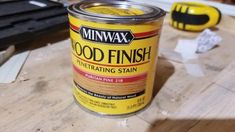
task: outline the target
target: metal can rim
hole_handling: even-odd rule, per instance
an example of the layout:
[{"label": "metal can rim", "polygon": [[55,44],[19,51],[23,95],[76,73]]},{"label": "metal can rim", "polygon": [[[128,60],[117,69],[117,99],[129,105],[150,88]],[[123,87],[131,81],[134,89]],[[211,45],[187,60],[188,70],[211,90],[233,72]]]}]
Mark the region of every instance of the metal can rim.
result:
[{"label": "metal can rim", "polygon": [[[70,5],[67,9],[70,15],[71,15],[80,19],[81,19],[98,22],[108,23],[112,23],[131,24],[142,23],[154,21],[164,16],[165,16],[166,12],[163,10],[157,7],[128,1],[118,1],[96,0],[85,0],[87,1],[82,1],[76,4]],[[99,5],[121,6],[126,8],[127,7],[135,7],[145,11],[149,11],[147,13],[140,15],[119,16],[103,14],[98,14],[89,12],[84,10],[85,7],[90,6],[96,6]]]}]

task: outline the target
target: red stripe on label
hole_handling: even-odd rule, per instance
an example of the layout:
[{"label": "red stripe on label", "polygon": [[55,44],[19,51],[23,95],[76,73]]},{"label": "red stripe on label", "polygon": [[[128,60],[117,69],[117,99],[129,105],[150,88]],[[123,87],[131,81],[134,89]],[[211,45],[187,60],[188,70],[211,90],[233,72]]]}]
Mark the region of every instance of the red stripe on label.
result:
[{"label": "red stripe on label", "polygon": [[74,30],[78,31],[80,28],[76,26],[71,23],[70,24],[70,28],[74,29]]},{"label": "red stripe on label", "polygon": [[[157,30],[159,29],[147,32],[136,33],[132,34],[134,35],[134,38],[139,38],[151,36],[156,35],[158,34],[159,30]],[[76,31],[79,31],[80,27],[76,26],[71,23],[70,24],[70,28]]]},{"label": "red stripe on label", "polygon": [[144,79],[147,77],[147,73],[141,74],[136,76],[124,77],[108,77],[100,76],[88,73],[85,72],[81,70],[74,65],[73,66],[74,70],[79,74],[87,78],[97,81],[111,83],[125,83],[132,82]]},{"label": "red stripe on label", "polygon": [[156,30],[151,31],[147,32],[135,33],[134,34],[135,39],[136,38],[145,37],[155,35],[157,35],[159,31],[158,29]]}]

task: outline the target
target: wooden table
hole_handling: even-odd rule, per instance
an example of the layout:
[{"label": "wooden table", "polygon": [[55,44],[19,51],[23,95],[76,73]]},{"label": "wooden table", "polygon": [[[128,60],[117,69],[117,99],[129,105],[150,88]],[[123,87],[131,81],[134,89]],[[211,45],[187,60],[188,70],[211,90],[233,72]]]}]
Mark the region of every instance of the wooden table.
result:
[{"label": "wooden table", "polygon": [[[32,50],[15,83],[0,85],[0,132],[49,132],[53,131],[68,132],[146,132],[219,132],[235,132],[235,40],[235,19],[224,16],[221,23],[215,31],[222,36],[223,40],[220,46],[210,51],[199,56],[199,60],[203,67],[205,77],[196,77],[189,75],[185,69],[184,64],[160,58],[158,64],[154,98],[150,106],[141,112],[131,117],[113,119],[93,115],[82,110],[75,103],[72,96],[72,70],[70,56],[70,40],[68,39],[39,48]],[[160,43],[160,48],[165,48],[174,49],[179,38],[195,38],[198,34],[194,33],[179,31],[172,28],[168,25],[168,19],[166,19],[163,30]]]}]

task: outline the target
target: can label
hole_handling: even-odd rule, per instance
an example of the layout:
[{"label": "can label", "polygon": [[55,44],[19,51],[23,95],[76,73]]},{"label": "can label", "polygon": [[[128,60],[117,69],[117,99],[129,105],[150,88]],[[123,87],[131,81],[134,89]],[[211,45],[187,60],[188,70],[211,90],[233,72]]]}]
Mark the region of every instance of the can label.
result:
[{"label": "can label", "polygon": [[79,104],[88,109],[95,112],[110,115],[119,115],[131,113],[140,110],[149,103],[151,99],[156,66],[159,33],[162,22],[162,20],[144,24],[127,25],[119,24],[110,24],[88,21],[79,19],[73,16],[69,15],[70,27],[70,33],[72,44],[72,60],[74,72],[74,84],[73,88],[74,96],[79,103]]}]

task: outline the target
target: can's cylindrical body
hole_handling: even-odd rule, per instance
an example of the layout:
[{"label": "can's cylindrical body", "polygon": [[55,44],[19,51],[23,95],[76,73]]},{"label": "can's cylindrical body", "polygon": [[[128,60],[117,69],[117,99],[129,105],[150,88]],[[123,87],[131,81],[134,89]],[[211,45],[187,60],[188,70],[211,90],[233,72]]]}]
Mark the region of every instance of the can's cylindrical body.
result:
[{"label": "can's cylindrical body", "polygon": [[74,77],[73,93],[76,101],[83,107],[89,110],[100,114],[109,115],[122,115],[136,112],[142,109],[151,101],[153,88],[157,57],[158,47],[158,43],[163,19],[165,12],[158,8],[150,6],[139,5],[131,2],[127,2],[115,1],[111,2],[103,1],[83,1],[68,8],[69,13],[70,31],[72,46],[72,58]]}]

